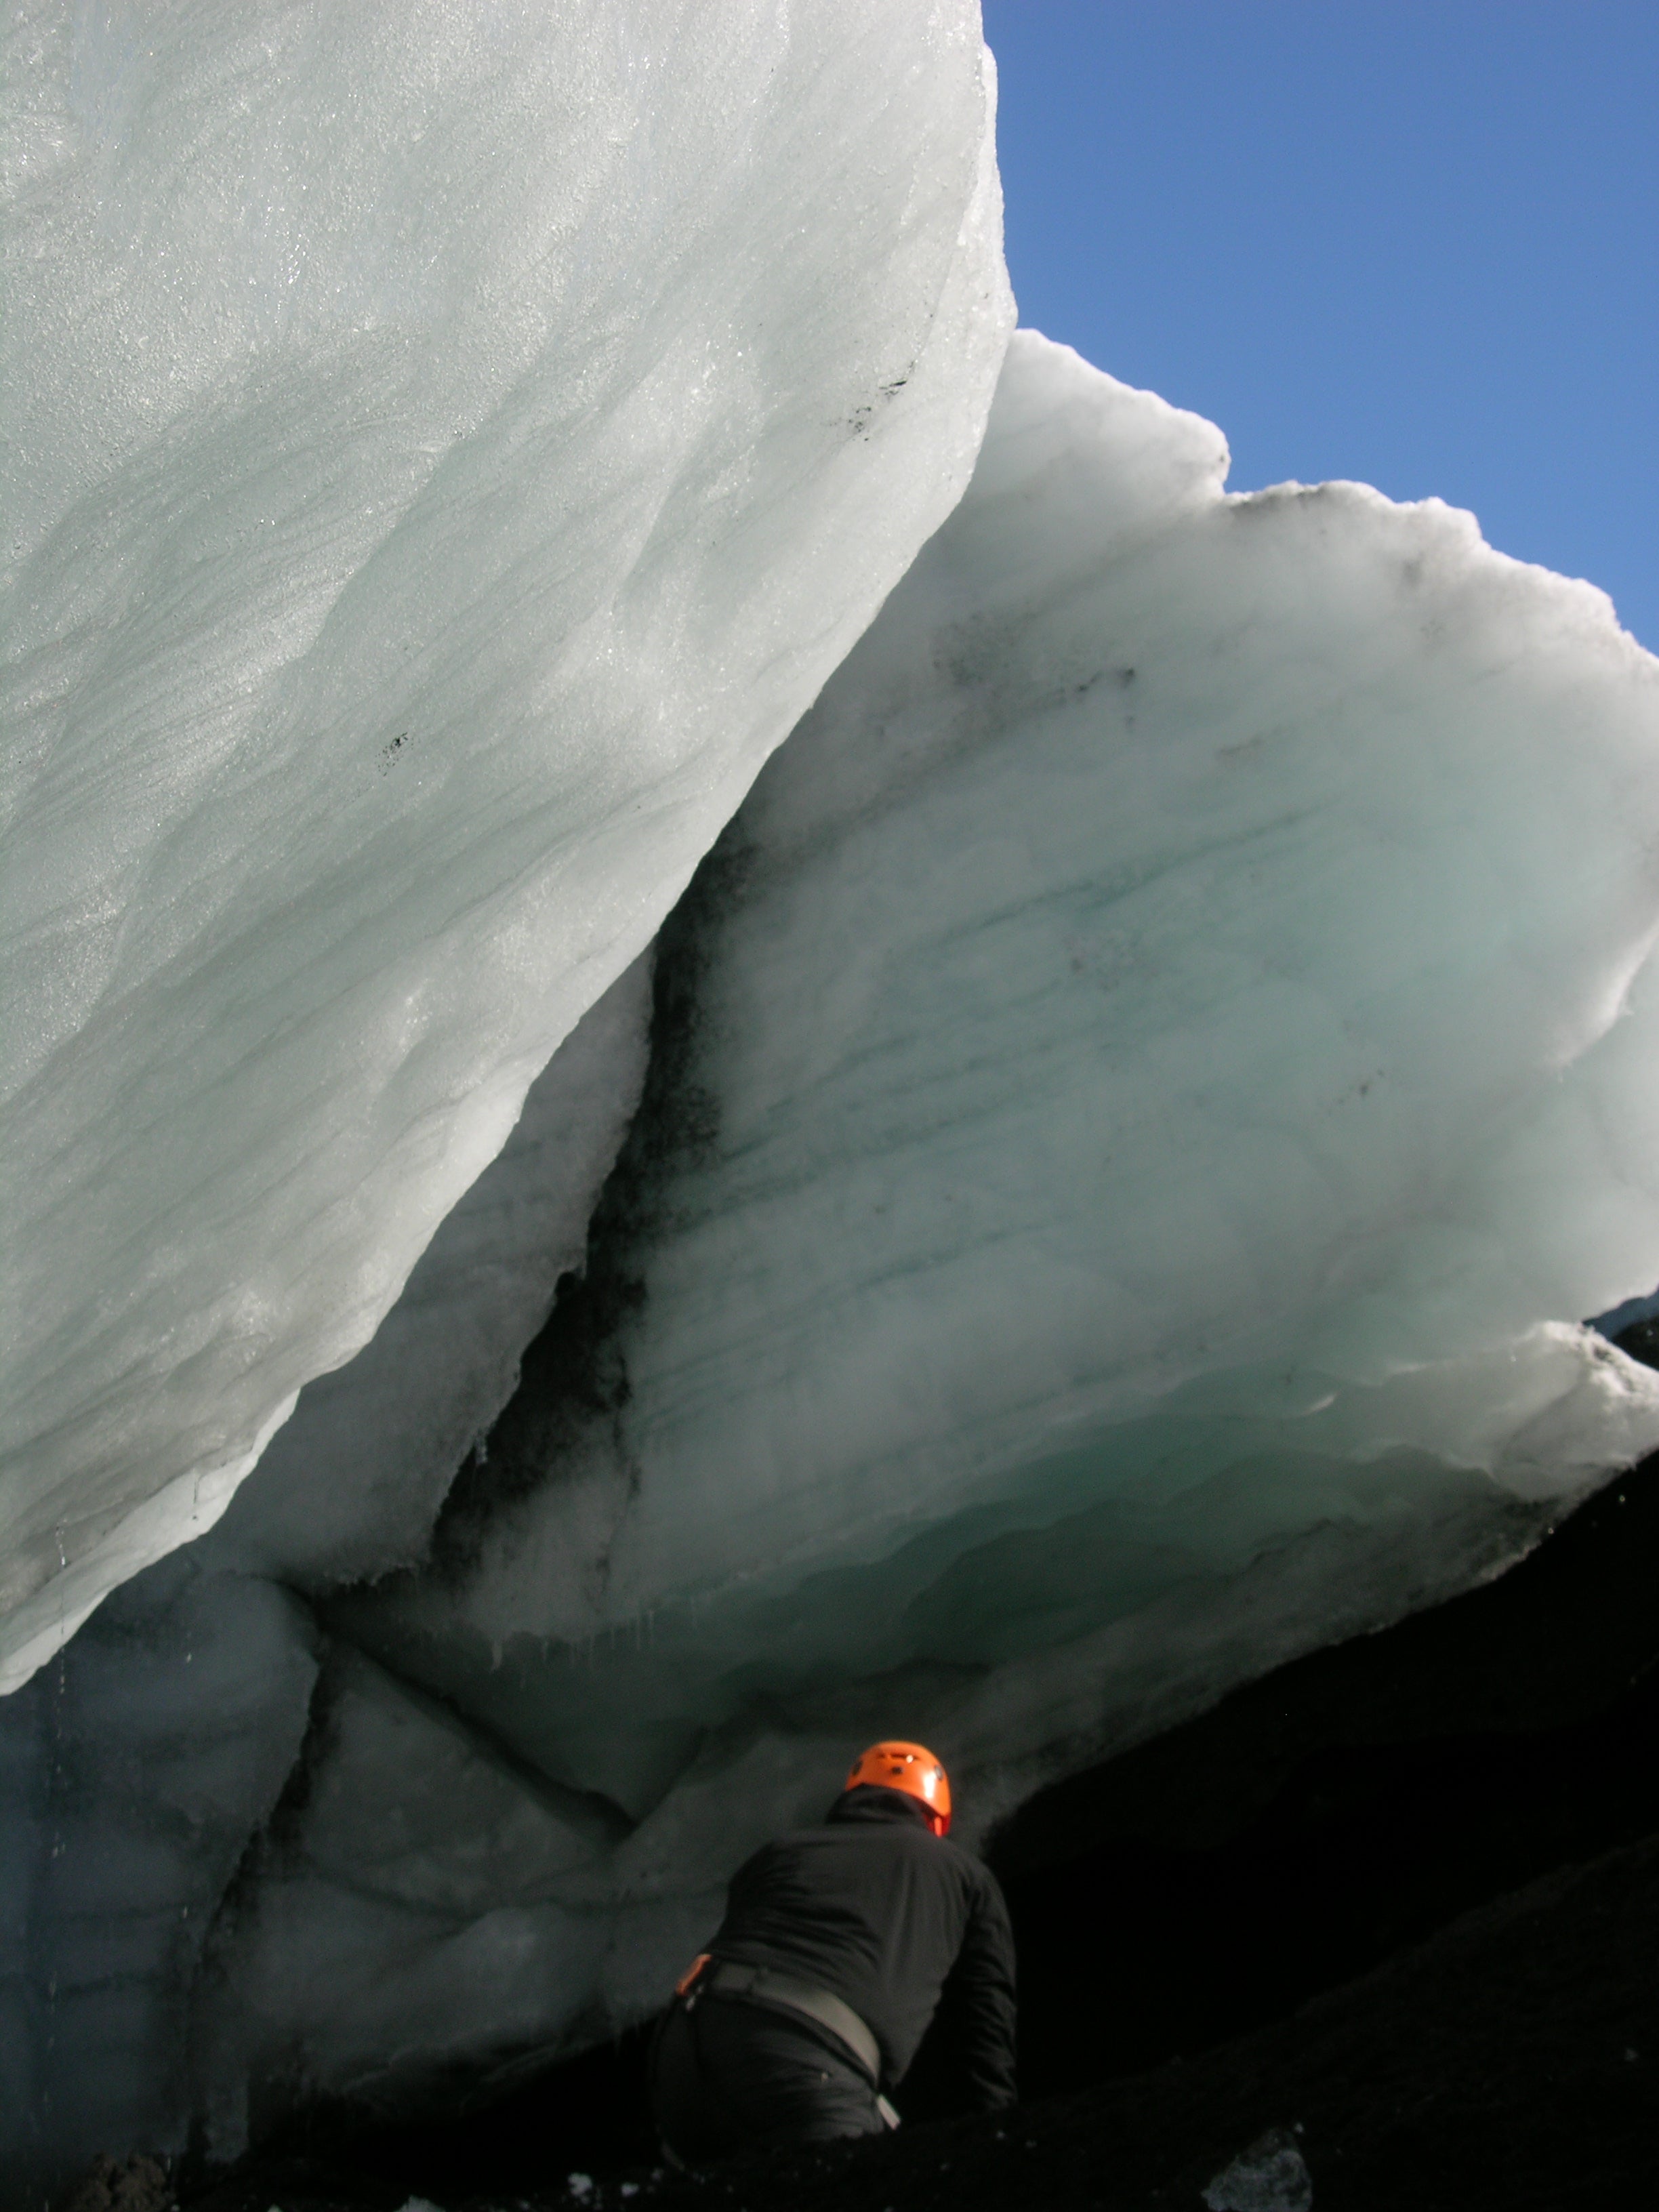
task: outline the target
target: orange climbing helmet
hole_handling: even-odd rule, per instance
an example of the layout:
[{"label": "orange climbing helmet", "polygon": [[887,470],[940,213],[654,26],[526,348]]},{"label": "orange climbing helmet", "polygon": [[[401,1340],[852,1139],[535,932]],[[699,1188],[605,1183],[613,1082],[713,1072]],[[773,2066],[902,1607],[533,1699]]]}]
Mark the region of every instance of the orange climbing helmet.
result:
[{"label": "orange climbing helmet", "polygon": [[943,1837],[951,1826],[951,1802],[949,1781],[941,1762],[925,1747],[911,1742],[888,1740],[873,1745],[862,1753],[851,1769],[846,1786],[848,1790],[863,1785],[884,1787],[912,1796],[921,1802],[935,1834]]}]

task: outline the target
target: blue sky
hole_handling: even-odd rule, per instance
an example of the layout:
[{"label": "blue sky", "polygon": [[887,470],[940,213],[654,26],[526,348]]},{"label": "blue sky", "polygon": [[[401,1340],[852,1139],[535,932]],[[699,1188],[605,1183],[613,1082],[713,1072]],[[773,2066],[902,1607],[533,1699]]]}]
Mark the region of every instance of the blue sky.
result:
[{"label": "blue sky", "polygon": [[1235,489],[1297,478],[1359,477],[1401,499],[1434,493],[1474,511],[1493,544],[1604,586],[1638,637],[1659,650],[1659,0],[985,0],[985,24],[1002,79],[1000,134],[1010,265],[1022,317],[1121,377],[1211,416],[1231,439]]}]

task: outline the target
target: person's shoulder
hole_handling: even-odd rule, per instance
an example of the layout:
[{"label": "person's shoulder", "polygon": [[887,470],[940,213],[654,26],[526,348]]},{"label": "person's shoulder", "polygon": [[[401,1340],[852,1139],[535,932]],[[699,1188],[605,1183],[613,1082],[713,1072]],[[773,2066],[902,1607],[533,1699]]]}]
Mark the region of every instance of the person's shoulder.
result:
[{"label": "person's shoulder", "polygon": [[810,1828],[787,1832],[763,1842],[741,1863],[732,1878],[733,1884],[763,1875],[774,1866],[798,1856],[802,1849],[809,1846],[813,1832]]},{"label": "person's shoulder", "polygon": [[777,1855],[789,1856],[812,1848],[823,1837],[824,1831],[821,1826],[807,1825],[782,1832],[761,1845],[752,1856],[757,1861]]},{"label": "person's shoulder", "polygon": [[948,1854],[954,1871],[967,1887],[976,1895],[1001,1900],[1001,1888],[994,1873],[983,1859],[947,1838],[928,1839],[936,1843],[938,1848]]}]

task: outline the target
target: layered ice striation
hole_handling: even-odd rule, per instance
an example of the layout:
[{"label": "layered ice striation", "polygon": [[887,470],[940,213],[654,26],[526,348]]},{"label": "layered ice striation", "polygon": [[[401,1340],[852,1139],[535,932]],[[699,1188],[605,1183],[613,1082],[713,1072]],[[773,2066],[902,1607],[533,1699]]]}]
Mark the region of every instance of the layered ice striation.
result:
[{"label": "layered ice striation", "polygon": [[[371,1343],[343,1368],[314,1381],[216,1527],[118,1589],[55,1660],[0,1705],[0,2131],[9,2162],[0,2203],[39,2205],[111,2142],[175,2154],[206,2120],[214,2145],[236,2144],[295,2094],[287,2076],[254,2085],[234,2068],[205,2106],[201,2007],[242,1895],[264,1893],[264,1871],[290,1826],[319,1765],[355,1840],[331,1869],[337,1883],[380,1894],[409,1831],[418,1948],[430,1945],[441,1905],[526,1888],[545,1790],[522,1765],[501,1779],[486,1747],[433,1706],[387,1690],[321,1631],[312,1599],[340,1583],[420,1559],[458,1463],[513,1390],[520,1347],[544,1320],[559,1276],[582,1267],[589,1214],[635,1109],[646,1067],[652,963],[647,955],[591,1007],[533,1085],[508,1142],[441,1226]],[[471,1883],[453,1862],[422,1888],[435,1808],[451,1794],[473,1832]],[[357,1774],[350,1752],[367,1734],[380,1763]],[[426,1795],[414,1821],[392,1802],[413,1785]],[[301,1985],[318,1953],[314,1942],[289,1962]],[[349,1860],[373,1833],[361,1886]],[[335,1910],[332,1950],[340,1951],[347,1917]],[[337,1803],[341,1774],[362,1793]]]},{"label": "layered ice striation", "polygon": [[1573,1492],[1659,1442],[1659,1382],[1574,1320],[1650,1281],[1659,1241],[1659,1008],[1649,954],[1659,928],[1659,666],[1619,629],[1601,595],[1492,553],[1467,516],[1341,484],[1229,499],[1218,434],[1027,333],[1014,342],[972,488],[751,795],[659,948],[659,987],[679,975],[676,1066],[617,1171],[635,1183],[597,1223],[587,1279],[528,1361],[518,1398],[447,1501],[434,1571],[337,1603],[330,1622],[398,1671],[453,1697],[546,1774],[641,1823],[635,1871],[689,1864],[684,1806],[781,1729],[894,1725],[890,1704],[974,1767],[1112,1741],[1305,1639],[1371,1623],[1506,1556]]},{"label": "layered ice striation", "polygon": [[586,1008],[636,958],[744,789],[956,499],[971,466],[1009,325],[985,59],[971,0],[898,10],[872,0],[414,0],[392,11],[249,1],[182,11],[41,0],[6,31],[3,650],[7,1370],[0,1540],[1,1687],[22,1680],[114,1583],[212,1522],[308,1379],[338,1366],[372,1334],[438,1224],[507,1137],[530,1083]]},{"label": "layered ice striation", "polygon": [[122,1577],[132,1577],[0,1711],[0,2093],[8,2191],[33,2203],[100,2148],[234,2153],[319,2093],[397,2108],[488,2087],[655,2008],[753,1844],[821,1805],[861,1739],[921,1734],[952,1762],[971,1838],[1036,1782],[1136,1740],[1308,1644],[1374,1626],[1512,1560],[1582,1487],[1659,1443],[1659,1380],[1577,1322],[1648,1293],[1659,1265],[1659,672],[1596,592],[1492,553],[1467,516],[1341,484],[1229,498],[1220,434],[1026,332],[1013,341],[963,503],[1007,328],[978,25],[971,8],[428,5],[372,21],[337,9],[33,9],[9,70],[12,408],[4,676],[15,721],[7,870],[13,1330],[4,1587],[15,1682]]},{"label": "layered ice striation", "polygon": [[[953,1765],[971,1836],[1036,1781],[1134,1741],[1299,1649],[1381,1623],[1513,1560],[1587,1483],[1659,1443],[1659,1380],[1576,1321],[1650,1286],[1659,1249],[1659,665],[1620,630],[1602,595],[1492,552],[1468,516],[1342,484],[1228,497],[1220,434],[1027,332],[1010,349],[973,483],[713,850],[655,946],[648,1068],[576,1269],[573,1231],[619,1136],[641,1070],[643,975],[626,979],[543,1079],[568,1139],[505,1152],[428,1258],[450,1318],[375,1376],[374,1351],[301,1402],[288,1472],[259,1468],[216,1531],[125,1591],[13,1708],[81,1775],[129,1728],[134,1669],[155,1671],[156,1713],[179,1711],[183,1624],[245,1592],[269,1637],[276,1577],[290,1638],[264,1716],[209,1690],[268,1751],[245,1753],[236,1867],[205,1828],[191,1916],[207,1933],[144,1955],[180,2027],[171,2074],[127,2081],[129,2107],[225,2156],[319,2089],[404,2109],[441,2083],[484,2087],[653,2009],[715,1917],[723,1880],[758,1839],[820,1807],[859,1741],[894,1730],[933,1741]],[[546,1222],[562,1284],[510,1395],[451,1486],[411,1435],[379,1453],[392,1376],[422,1370],[455,1441],[509,1386],[500,1366],[469,1395],[490,1288],[473,1259],[526,1207]],[[34,1954],[99,1957],[95,1926],[125,1927],[122,1871],[48,1850],[52,1788],[37,1784]],[[85,2078],[116,1999],[84,1977],[33,2030],[42,2083]],[[137,1788],[105,1796],[110,1836],[137,1835],[167,1808]],[[310,1461],[332,1468],[331,1507],[299,1509]]]},{"label": "layered ice striation", "polygon": [[586,1013],[534,1084],[503,1149],[445,1219],[372,1340],[349,1363],[312,1382],[211,1535],[191,1547],[191,1560],[269,1576],[309,1592],[376,1577],[425,1559],[434,1522],[464,1458],[487,1433],[519,1380],[520,1351],[544,1322],[561,1279],[583,1269],[589,1219],[638,1104],[648,1059],[653,963],[649,953],[636,960]]}]

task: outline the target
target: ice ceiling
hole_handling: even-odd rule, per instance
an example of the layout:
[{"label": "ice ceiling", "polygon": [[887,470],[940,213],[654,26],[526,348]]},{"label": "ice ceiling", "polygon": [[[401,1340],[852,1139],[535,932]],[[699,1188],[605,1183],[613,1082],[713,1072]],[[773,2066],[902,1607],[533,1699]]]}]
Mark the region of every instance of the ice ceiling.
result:
[{"label": "ice ceiling", "polygon": [[338,1365],[373,1333],[436,1225],[507,1138],[531,1080],[583,1011],[645,945],[723,821],[966,482],[1011,318],[975,9],[755,5],[416,3],[398,10],[244,4],[37,9],[15,30],[7,293],[5,1038],[15,1342],[5,1413],[5,1686],[21,1680],[109,1588],[214,1518],[307,1380]]},{"label": "ice ceiling", "polygon": [[595,5],[33,9],[9,69],[6,1035],[9,1290],[0,1779],[0,2108],[19,2202],[102,2148],[236,2150],[319,2091],[396,2106],[458,2081],[476,2088],[653,2008],[751,1843],[821,1802],[855,1738],[921,1734],[953,1761],[976,1832],[1036,1781],[1144,1735],[1279,1659],[1499,1571],[1596,1476],[1659,1444],[1659,1381],[1577,1324],[1659,1274],[1659,672],[1595,590],[1504,559],[1463,514],[1342,484],[1229,496],[1220,434],[1010,324],[975,8]]}]

